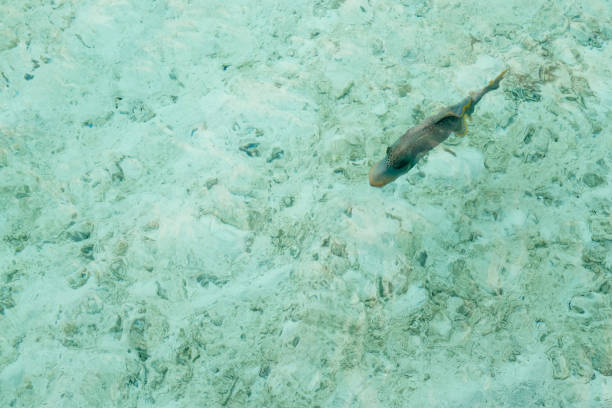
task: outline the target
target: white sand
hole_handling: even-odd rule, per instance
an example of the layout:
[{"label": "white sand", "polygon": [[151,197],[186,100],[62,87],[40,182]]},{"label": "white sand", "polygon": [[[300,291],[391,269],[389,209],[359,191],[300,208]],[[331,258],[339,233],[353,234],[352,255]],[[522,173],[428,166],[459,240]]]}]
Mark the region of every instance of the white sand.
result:
[{"label": "white sand", "polygon": [[[540,2],[521,0],[491,2],[330,0],[326,1],[52,1],[0,2],[0,406],[5,407],[406,407],[612,407],[612,181],[610,1]],[[481,87],[507,67],[511,68],[500,89],[485,96],[476,109],[467,136],[446,141],[456,156],[439,147],[409,173],[381,190],[367,183],[368,169],[408,127]]]}]

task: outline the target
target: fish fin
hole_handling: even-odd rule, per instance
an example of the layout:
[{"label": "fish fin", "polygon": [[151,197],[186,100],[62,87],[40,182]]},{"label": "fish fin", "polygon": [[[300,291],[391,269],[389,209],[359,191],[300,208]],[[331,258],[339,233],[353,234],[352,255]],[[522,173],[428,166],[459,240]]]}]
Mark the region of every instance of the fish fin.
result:
[{"label": "fish fin", "polygon": [[450,148],[444,147],[444,150],[456,157],[456,153],[452,150]]},{"label": "fish fin", "polygon": [[471,111],[469,109],[471,108],[473,101],[474,100],[470,97],[467,102],[462,108],[461,114],[460,116],[462,117],[467,114],[468,115],[470,115]]},{"label": "fish fin", "polygon": [[465,115],[462,119],[461,123],[461,127],[456,131],[454,132],[456,136],[461,137],[465,136],[467,134],[468,130],[468,126]]},{"label": "fish fin", "polygon": [[451,115],[457,117],[462,117],[466,114],[470,114],[473,109],[470,109],[473,103],[472,94],[463,100],[459,103],[448,108],[447,115]]}]

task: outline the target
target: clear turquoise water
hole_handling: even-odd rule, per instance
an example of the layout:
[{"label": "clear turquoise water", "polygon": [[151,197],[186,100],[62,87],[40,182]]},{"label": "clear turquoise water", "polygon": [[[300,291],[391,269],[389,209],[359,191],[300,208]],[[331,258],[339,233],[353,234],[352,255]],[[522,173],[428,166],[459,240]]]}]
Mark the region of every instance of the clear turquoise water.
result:
[{"label": "clear turquoise water", "polygon": [[[0,406],[15,407],[424,407],[612,407],[612,245],[610,40],[610,1],[535,2],[367,1],[78,1],[0,2]],[[465,138],[452,136],[403,177],[379,190],[368,185],[368,169],[405,130],[483,86],[506,67],[510,69],[501,86],[478,103]]]}]

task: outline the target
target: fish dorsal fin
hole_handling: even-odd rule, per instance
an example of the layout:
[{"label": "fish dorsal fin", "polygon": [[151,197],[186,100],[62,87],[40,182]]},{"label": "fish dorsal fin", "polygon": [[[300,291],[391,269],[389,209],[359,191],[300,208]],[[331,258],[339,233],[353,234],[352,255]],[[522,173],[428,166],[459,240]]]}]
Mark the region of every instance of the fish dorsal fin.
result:
[{"label": "fish dorsal fin", "polygon": [[474,103],[472,96],[470,95],[463,100],[459,103],[449,107],[447,111],[457,117],[462,117],[467,114],[468,116],[473,111],[472,107],[473,101]]},{"label": "fish dorsal fin", "polygon": [[458,115],[452,111],[448,111],[446,114],[442,115],[434,122],[434,126],[435,126],[448,132],[452,132],[459,136],[464,136],[467,132],[467,126],[466,119],[467,115],[462,116]]}]

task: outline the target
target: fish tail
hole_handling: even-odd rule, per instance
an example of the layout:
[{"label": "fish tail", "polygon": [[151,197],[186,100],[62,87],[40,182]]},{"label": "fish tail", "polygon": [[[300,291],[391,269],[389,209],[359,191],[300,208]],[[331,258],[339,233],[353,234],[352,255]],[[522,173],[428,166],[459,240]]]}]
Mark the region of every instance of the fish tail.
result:
[{"label": "fish tail", "polygon": [[508,71],[510,69],[506,69],[500,73],[494,80],[490,81],[486,88],[488,89],[486,90],[493,90],[498,88],[500,83],[504,76]]},{"label": "fish tail", "polygon": [[471,92],[472,103],[465,109],[464,114],[470,115],[473,113],[475,105],[478,103],[485,94],[491,91],[499,88],[499,85],[504,76],[508,71],[508,69],[503,70],[497,77],[489,82],[487,86],[484,87],[481,91],[477,92]]}]

